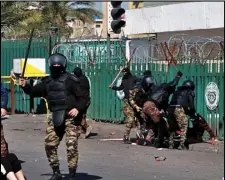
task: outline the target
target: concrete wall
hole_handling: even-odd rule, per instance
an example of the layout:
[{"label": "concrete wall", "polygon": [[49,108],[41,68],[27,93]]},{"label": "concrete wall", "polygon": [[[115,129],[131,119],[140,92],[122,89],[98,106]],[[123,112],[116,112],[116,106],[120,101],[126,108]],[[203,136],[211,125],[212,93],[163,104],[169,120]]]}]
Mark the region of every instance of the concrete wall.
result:
[{"label": "concrete wall", "polygon": [[[149,57],[153,58],[162,59],[164,58],[164,54],[161,48],[160,43],[165,43],[165,41],[168,45],[170,50],[172,49],[175,42],[176,40],[177,47],[179,47],[181,43],[182,39],[184,39],[183,45],[182,45],[184,48],[184,44],[188,47],[192,46],[194,43],[198,42],[202,49],[204,54],[206,54],[210,52],[213,46],[214,46],[213,50],[210,57],[215,57],[219,52],[221,50],[219,44],[212,43],[208,43],[204,47],[200,45],[202,45],[205,43],[210,41],[210,39],[213,39],[218,42],[224,40],[224,28],[217,28],[219,29],[198,30],[173,32],[157,33],[157,38],[155,39],[149,39],[149,40],[145,38],[137,39],[132,39],[130,42],[129,51],[131,54],[136,47],[136,51],[134,57],[134,61],[135,63],[139,62],[143,63],[147,63]],[[184,53],[183,52],[182,50],[180,54]],[[159,49],[160,51],[161,54],[159,54]]]},{"label": "concrete wall", "polygon": [[[167,41],[172,37],[177,36],[181,36],[185,38],[183,39],[190,39],[192,37],[197,37],[195,36],[210,38],[217,36],[224,37],[224,28],[218,28],[216,29],[205,29],[186,31],[181,31],[169,32],[157,33],[157,41]],[[196,41],[196,39],[193,39],[193,41]]]},{"label": "concrete wall", "polygon": [[207,29],[224,28],[224,2],[194,2],[192,3],[182,3],[162,6],[156,7],[149,7],[137,9],[127,10],[126,13],[126,27],[123,29],[126,35],[138,34],[147,33],[157,33],[179,31],[184,31],[202,29]]}]

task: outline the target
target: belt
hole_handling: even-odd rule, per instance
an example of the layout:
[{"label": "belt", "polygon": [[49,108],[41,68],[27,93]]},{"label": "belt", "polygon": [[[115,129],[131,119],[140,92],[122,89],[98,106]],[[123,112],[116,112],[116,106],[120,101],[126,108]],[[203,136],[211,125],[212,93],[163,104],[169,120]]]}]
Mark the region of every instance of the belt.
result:
[{"label": "belt", "polygon": [[170,107],[177,107],[182,108],[182,106],[180,105],[170,105]]}]

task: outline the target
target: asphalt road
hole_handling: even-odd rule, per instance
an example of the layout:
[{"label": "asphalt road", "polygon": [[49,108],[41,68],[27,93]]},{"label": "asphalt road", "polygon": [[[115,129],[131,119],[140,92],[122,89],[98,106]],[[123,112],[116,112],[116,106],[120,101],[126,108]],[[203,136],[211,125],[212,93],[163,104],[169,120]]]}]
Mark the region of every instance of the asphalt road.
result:
[{"label": "asphalt road", "polygon": [[[93,129],[97,136],[90,137],[90,139],[79,139],[79,150],[80,154],[77,175],[77,180],[96,180],[100,179],[107,180],[221,180],[224,176],[224,153],[218,153],[211,151],[204,151],[200,152],[196,151],[188,151],[168,150],[166,149],[160,150],[150,147],[145,147],[134,145],[126,145],[120,142],[103,142],[98,139],[103,138],[108,138],[112,136],[119,138],[122,134],[123,126],[100,123],[92,123]],[[24,162],[22,165],[28,180],[46,180],[50,178],[52,173],[47,161],[44,148],[45,125],[43,116],[32,117],[32,116],[27,117],[21,116],[12,116],[7,120],[3,121],[5,134],[11,152],[16,153],[20,160]],[[58,152],[61,164],[60,168],[65,177],[68,173],[65,143],[63,139]],[[156,162],[154,157],[155,155],[166,157],[166,161]]]}]

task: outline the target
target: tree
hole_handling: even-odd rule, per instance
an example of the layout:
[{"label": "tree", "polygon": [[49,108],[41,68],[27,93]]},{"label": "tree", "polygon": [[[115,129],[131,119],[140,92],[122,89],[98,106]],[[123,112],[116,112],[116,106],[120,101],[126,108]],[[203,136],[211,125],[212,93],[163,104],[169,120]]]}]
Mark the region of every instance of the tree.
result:
[{"label": "tree", "polygon": [[16,25],[21,21],[25,19],[28,15],[26,9],[29,5],[29,2],[15,2],[5,1],[1,1],[1,28],[5,27],[9,27],[8,28]]},{"label": "tree", "polygon": [[94,21],[94,17],[97,16],[101,16],[102,14],[98,11],[93,8],[94,3],[85,1],[85,2],[80,1],[72,2],[62,2],[56,1],[48,2],[42,1],[44,2],[40,2],[33,4],[29,11],[26,11],[27,17],[14,27],[14,32],[16,32],[18,37],[28,37],[31,29],[34,28],[39,36],[44,36],[48,31],[50,27],[57,27],[59,31],[61,36],[72,33],[72,28],[67,25],[68,20],[78,19],[82,21],[84,23],[93,23]]}]

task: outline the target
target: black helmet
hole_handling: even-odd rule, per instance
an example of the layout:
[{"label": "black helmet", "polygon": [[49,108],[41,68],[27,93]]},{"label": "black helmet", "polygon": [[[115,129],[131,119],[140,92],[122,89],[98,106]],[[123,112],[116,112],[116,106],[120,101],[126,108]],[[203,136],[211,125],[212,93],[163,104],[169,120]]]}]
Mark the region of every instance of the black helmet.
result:
[{"label": "black helmet", "polygon": [[152,76],[152,74],[150,70],[146,70],[143,74],[145,76]]},{"label": "black helmet", "polygon": [[148,88],[149,88],[154,84],[155,84],[154,78],[150,76],[145,76],[142,81],[142,88],[143,86],[144,90],[148,90]]},{"label": "black helmet", "polygon": [[76,67],[74,70],[74,75],[79,78],[83,73],[80,67]]},{"label": "black helmet", "polygon": [[195,89],[195,85],[193,81],[189,80],[185,80],[187,81],[184,81],[182,86],[184,87],[191,88],[189,89],[194,90]]},{"label": "black helmet", "polygon": [[67,59],[63,54],[55,53],[57,54],[52,54],[48,59],[48,63],[50,70],[52,67],[53,69],[55,65],[60,65],[55,67],[61,67],[59,68],[63,71],[65,71],[65,70],[67,66]]}]

